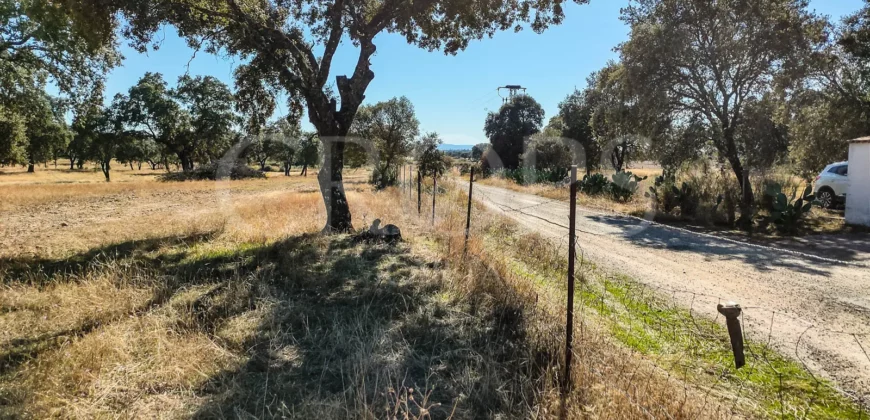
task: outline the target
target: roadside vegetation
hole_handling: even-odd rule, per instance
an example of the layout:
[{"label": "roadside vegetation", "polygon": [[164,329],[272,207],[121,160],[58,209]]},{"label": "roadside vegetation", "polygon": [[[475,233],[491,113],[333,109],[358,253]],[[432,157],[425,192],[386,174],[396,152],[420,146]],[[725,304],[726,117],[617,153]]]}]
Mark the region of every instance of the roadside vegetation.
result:
[{"label": "roadside vegetation", "polygon": [[[140,219],[132,231],[112,230],[114,224],[81,226],[76,235],[103,237],[87,249],[45,249],[26,255],[8,249],[0,256],[2,348],[0,388],[4,416],[24,417],[167,416],[221,417],[232,416],[347,417],[472,418],[498,416],[555,418],[568,406],[567,418],[586,418],[591,412],[602,418],[627,418],[649,414],[679,418],[777,417],[780,410],[768,370],[761,366],[719,378],[706,372],[727,370],[731,360],[723,330],[710,320],[695,319],[704,335],[683,328],[675,335],[661,334],[662,324],[685,318],[687,313],[653,296],[639,301],[624,293],[631,280],[607,278],[586,261],[581,264],[584,287],[578,296],[584,308],[577,334],[577,362],[572,374],[576,385],[563,403],[559,383],[564,347],[564,257],[543,238],[527,235],[475,205],[472,241],[463,257],[464,194],[451,187],[441,187],[437,223],[416,215],[416,203],[396,188],[377,192],[369,186],[348,192],[362,227],[378,219],[401,226],[405,241],[397,246],[357,240],[354,235],[321,236],[318,220],[324,216],[313,178],[303,179],[290,191],[281,176],[265,181],[238,181],[231,184],[233,218],[220,211],[197,214],[198,223],[182,231],[174,226],[189,223],[180,213],[161,213],[162,226]],[[834,417],[850,414],[854,407],[824,384],[811,383],[802,368],[761,346],[781,371],[796,372],[793,387],[807,390]],[[689,348],[703,354],[687,378],[667,358]],[[186,195],[199,183],[169,184],[147,181],[165,194]],[[98,201],[109,207],[119,192],[103,191]],[[797,405],[795,393],[786,400],[788,411]],[[745,384],[736,401],[729,397],[741,383]],[[606,296],[602,303],[589,297],[589,292]],[[654,311],[668,316],[636,316]],[[105,184],[93,183],[88,186],[100,191]],[[182,203],[193,210],[198,200]],[[799,410],[820,411],[814,404]]]}]

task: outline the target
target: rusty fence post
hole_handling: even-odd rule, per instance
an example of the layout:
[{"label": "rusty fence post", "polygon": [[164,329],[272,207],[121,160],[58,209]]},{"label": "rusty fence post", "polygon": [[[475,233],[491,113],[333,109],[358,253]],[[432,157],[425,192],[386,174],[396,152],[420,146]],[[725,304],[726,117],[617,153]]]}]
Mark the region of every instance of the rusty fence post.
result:
[{"label": "rusty fence post", "polygon": [[724,305],[721,304],[717,305],[717,309],[726,319],[726,323],[732,348],[736,368],[739,369],[745,365],[744,345],[742,332],[739,318],[742,312],[740,305],[734,302],[730,302]]},{"label": "rusty fence post", "polygon": [[435,223],[435,211],[436,207],[437,185],[437,170],[436,170],[434,171],[433,172],[433,176],[432,209],[432,224],[434,227]]},{"label": "rusty fence post", "polygon": [[575,279],[576,239],[576,207],[577,185],[577,166],[573,165],[571,169],[570,195],[569,202],[569,233],[568,256],[568,287],[566,325],[566,343],[565,358],[564,387],[565,392],[571,388],[571,377],[574,307]]},{"label": "rusty fence post", "polygon": [[466,254],[467,250],[470,232],[471,215],[472,205],[473,188],[474,178],[474,167],[472,167],[470,172],[470,176],[468,197],[467,216],[467,220],[465,232],[465,243],[464,254]]},{"label": "rusty fence post", "polygon": [[417,184],[418,212],[418,216],[421,215],[422,202],[421,187],[422,181],[422,177],[419,166],[418,168],[417,173],[418,174],[417,179]]}]

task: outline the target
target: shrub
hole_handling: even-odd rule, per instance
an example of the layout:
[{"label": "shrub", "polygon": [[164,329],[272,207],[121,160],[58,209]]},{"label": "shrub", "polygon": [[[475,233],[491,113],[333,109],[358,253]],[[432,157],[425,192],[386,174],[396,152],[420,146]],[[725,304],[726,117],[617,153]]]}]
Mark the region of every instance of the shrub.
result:
[{"label": "shrub", "polygon": [[578,183],[578,191],[587,195],[598,195],[608,191],[610,182],[604,175],[600,174],[587,175]]},{"label": "shrub", "polygon": [[564,181],[568,174],[568,168],[543,169],[529,168],[520,168],[518,169],[501,169],[490,172],[493,175],[502,178],[509,179],[520,185],[529,185],[537,183],[558,183]]},{"label": "shrub", "polygon": [[655,206],[656,210],[669,214],[680,204],[676,192],[676,181],[674,176],[663,175],[655,178],[654,186],[650,187],[648,192],[645,193],[645,197],[651,198]]},{"label": "shrub", "polygon": [[648,178],[646,177],[642,178],[633,174],[632,172],[617,172],[612,177],[612,181],[609,185],[609,192],[612,198],[617,201],[628,201],[632,199],[639,189],[639,182],[640,182]]},{"label": "shrub", "polygon": [[691,196],[694,207],[694,212],[687,212],[681,209],[682,213],[690,216],[694,219],[703,221],[709,224],[726,224],[733,227],[736,219],[737,205],[740,201],[740,190],[736,180],[730,172],[724,168],[713,170],[707,165],[702,165],[700,170],[687,170],[682,180],[692,192]]},{"label": "shrub", "polygon": [[223,167],[216,163],[200,166],[189,172],[179,172],[163,174],[158,177],[158,180],[165,182],[197,181],[206,180],[217,180],[218,178],[235,180],[248,179],[265,179],[267,175],[257,170],[253,169],[241,162],[237,162],[231,167]]},{"label": "shrub", "polygon": [[768,220],[775,225],[782,232],[791,233],[797,230],[801,225],[806,214],[810,212],[816,198],[812,193],[812,186],[807,186],[801,196],[796,198],[796,193],[793,192],[790,198],[782,192],[782,186],[778,184],[772,184],[765,193],[772,198],[772,203],[769,209],[770,213]]}]

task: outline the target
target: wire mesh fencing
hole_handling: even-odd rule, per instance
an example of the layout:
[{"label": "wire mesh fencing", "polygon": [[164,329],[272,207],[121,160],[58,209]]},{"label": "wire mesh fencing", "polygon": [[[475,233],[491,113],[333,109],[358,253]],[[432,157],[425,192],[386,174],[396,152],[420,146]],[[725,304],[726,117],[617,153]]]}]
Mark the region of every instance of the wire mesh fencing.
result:
[{"label": "wire mesh fencing", "polygon": [[[859,391],[841,388],[819,375],[809,356],[813,350],[806,342],[807,335],[850,337],[870,363],[866,349],[870,335],[864,331],[830,330],[785,312],[754,306],[743,306],[738,319],[744,346],[745,366],[736,368],[731,338],[717,306],[727,304],[731,298],[697,291],[644,283],[598,267],[585,257],[583,241],[576,242],[577,287],[573,295],[575,316],[569,378],[561,378],[560,382],[573,384],[571,402],[585,405],[608,394],[635,408],[632,415],[653,418],[725,418],[753,415],[776,418],[864,418],[866,396]],[[568,220],[564,224],[539,210],[562,200],[547,200],[533,205],[512,207],[501,210],[544,220],[554,229],[564,229],[559,236],[535,234],[512,227],[491,212],[485,212],[487,195],[475,190],[472,203],[468,179],[454,182],[445,179],[438,183],[422,184],[421,194],[440,198],[431,216],[435,223],[433,233],[451,250],[472,250],[504,278],[512,279],[510,286],[534,289],[534,308],[550,317],[556,325],[563,325],[568,313],[567,255],[571,242]],[[564,346],[567,331],[562,327],[562,338],[552,337]]]}]

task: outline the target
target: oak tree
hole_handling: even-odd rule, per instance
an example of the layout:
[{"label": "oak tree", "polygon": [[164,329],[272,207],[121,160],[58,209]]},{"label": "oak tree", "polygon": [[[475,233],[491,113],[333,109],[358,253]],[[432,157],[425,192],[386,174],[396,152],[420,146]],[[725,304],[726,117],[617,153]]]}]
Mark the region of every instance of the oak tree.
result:
[{"label": "oak tree", "polygon": [[[395,33],[405,38],[409,43],[431,51],[438,50],[454,54],[466,48],[470,41],[484,38],[506,29],[520,29],[525,22],[538,33],[563,20],[562,0],[288,0],[266,1],[220,0],[88,0],[104,4],[110,2],[121,11],[128,25],[124,31],[143,50],[160,25],[168,23],[176,26],[194,47],[241,57],[247,61],[239,71],[251,83],[258,80],[264,87],[262,91],[279,91],[288,98],[291,111],[306,111],[323,145],[323,164],[318,178],[327,213],[326,231],[346,231],[352,228],[350,211],[343,186],[344,142],[367,90],[375,75],[371,68],[371,61],[376,52],[375,37],[382,33]],[[334,55],[342,42],[350,42],[357,50],[357,62],[349,75],[339,75],[329,84]],[[588,0],[573,0],[584,4]]]},{"label": "oak tree", "polygon": [[622,11],[622,18],[630,27],[630,38],[618,48],[629,76],[642,88],[640,95],[663,95],[668,98],[666,111],[672,116],[675,124],[702,124],[709,136],[709,140],[721,159],[727,162],[742,188],[741,208],[744,222],[748,221],[754,201],[745,154],[749,149],[738,146],[738,132],[745,119],[747,104],[762,97],[776,88],[785,89],[805,75],[808,59],[817,53],[824,39],[826,22],[807,10],[807,0],[729,0],[719,1],[669,0],[634,0]]}]

